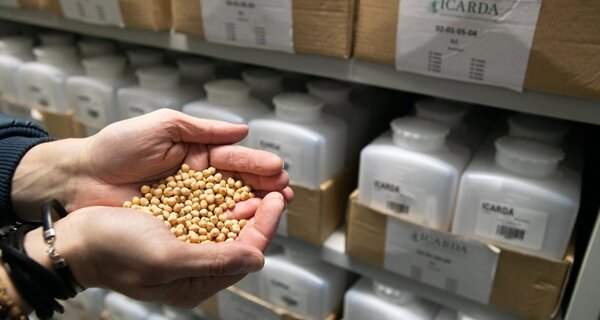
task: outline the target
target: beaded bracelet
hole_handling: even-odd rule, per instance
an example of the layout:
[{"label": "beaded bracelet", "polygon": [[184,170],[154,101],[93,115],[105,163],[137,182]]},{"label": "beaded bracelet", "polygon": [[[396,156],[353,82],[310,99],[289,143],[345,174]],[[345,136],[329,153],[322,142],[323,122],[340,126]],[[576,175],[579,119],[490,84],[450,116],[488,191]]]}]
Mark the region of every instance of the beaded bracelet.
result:
[{"label": "beaded bracelet", "polygon": [[19,306],[16,305],[11,297],[9,296],[8,291],[3,281],[0,279],[0,319],[17,320],[26,320],[29,318],[24,315]]}]

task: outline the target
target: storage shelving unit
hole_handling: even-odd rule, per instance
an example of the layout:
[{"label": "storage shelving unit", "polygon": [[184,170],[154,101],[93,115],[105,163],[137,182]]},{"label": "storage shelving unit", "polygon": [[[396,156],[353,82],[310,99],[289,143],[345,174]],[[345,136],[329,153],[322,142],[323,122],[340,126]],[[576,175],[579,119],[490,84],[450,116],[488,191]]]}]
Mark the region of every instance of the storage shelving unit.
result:
[{"label": "storage shelving unit", "polygon": [[[10,21],[74,32],[81,34],[107,38],[137,44],[184,52],[324,77],[452,99],[489,106],[581,122],[600,125],[600,101],[584,99],[527,91],[522,93],[501,88],[434,78],[398,71],[392,67],[354,60],[344,60],[318,56],[275,52],[213,44],[183,35],[169,32],[154,32],[88,24],[33,10],[2,8],[0,12],[0,20]],[[322,247],[315,247],[290,238],[278,237],[274,241],[284,245],[291,242],[303,245],[308,250],[315,250],[325,261],[365,276],[401,286],[439,303],[466,311],[483,319],[516,319],[514,315],[495,308],[463,298],[351,258],[345,254],[345,232],[341,229],[333,234]],[[574,278],[576,282],[570,301],[563,301],[567,320],[600,319],[600,305],[597,300],[600,294],[600,220],[597,219],[578,275]]]}]

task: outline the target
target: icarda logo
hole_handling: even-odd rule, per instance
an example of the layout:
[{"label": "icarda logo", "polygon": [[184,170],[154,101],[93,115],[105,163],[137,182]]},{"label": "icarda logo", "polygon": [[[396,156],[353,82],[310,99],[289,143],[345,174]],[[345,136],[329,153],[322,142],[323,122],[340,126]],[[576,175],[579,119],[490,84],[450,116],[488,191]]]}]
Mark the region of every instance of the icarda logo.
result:
[{"label": "icarda logo", "polygon": [[[488,0],[431,0],[428,10],[431,13],[449,16],[482,20],[493,20],[500,16],[498,1]],[[514,1],[505,1],[509,3]]]},{"label": "icarda logo", "polygon": [[443,239],[432,234],[428,234],[423,232],[416,231],[412,234],[411,238],[414,242],[439,250],[449,252],[455,254],[468,255],[468,249],[464,243],[455,242],[448,239]]}]

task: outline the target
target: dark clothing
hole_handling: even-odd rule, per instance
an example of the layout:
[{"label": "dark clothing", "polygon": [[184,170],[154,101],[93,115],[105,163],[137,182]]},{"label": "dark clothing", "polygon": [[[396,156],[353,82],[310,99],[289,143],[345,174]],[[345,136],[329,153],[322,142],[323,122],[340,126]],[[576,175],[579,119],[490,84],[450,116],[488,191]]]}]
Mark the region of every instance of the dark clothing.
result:
[{"label": "dark clothing", "polygon": [[13,118],[0,114],[0,226],[5,226],[9,224],[13,224],[16,220],[16,216],[13,209],[11,201],[11,192],[13,175],[20,161],[26,152],[38,144],[52,140],[45,131],[29,121]]}]

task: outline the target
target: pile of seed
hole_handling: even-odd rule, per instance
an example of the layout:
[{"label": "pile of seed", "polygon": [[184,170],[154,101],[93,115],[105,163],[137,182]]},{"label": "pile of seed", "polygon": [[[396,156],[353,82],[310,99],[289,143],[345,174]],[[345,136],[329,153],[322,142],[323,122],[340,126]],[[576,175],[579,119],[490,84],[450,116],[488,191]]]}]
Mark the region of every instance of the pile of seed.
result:
[{"label": "pile of seed", "polygon": [[151,185],[145,185],[140,188],[141,197],[136,196],[130,201],[126,201],[122,206],[145,212],[161,220],[179,240],[189,243],[205,243],[234,241],[247,222],[245,219],[238,220],[229,218],[225,211],[234,207],[237,202],[243,201],[254,197],[251,187],[244,185],[243,181],[230,178],[226,179],[212,167],[199,171],[194,170],[184,163],[176,175],[167,177]]}]

